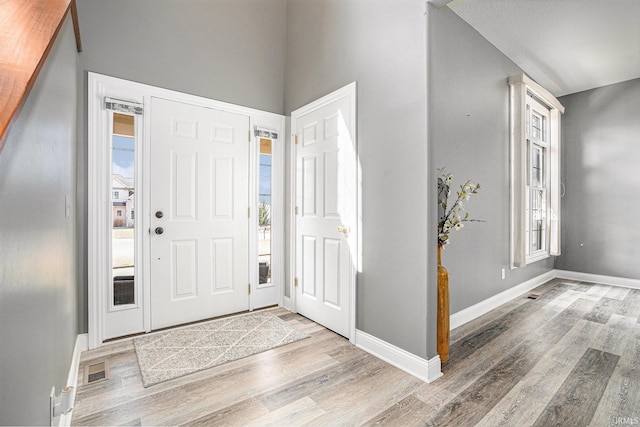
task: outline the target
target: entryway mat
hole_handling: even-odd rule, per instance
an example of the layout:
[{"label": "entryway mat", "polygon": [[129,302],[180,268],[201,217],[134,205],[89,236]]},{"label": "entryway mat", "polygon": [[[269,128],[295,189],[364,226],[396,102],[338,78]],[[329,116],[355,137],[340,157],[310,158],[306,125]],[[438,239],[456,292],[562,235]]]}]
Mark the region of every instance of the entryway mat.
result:
[{"label": "entryway mat", "polygon": [[309,337],[306,333],[297,330],[270,312],[262,311],[195,324],[164,332],[138,337],[133,340],[141,372],[144,388],[155,384],[268,350]]}]

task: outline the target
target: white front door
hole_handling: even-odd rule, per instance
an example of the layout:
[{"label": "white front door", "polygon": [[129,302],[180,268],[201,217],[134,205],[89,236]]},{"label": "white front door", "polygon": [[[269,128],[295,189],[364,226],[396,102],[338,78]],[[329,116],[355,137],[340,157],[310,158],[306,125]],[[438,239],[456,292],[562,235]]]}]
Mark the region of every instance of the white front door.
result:
[{"label": "white front door", "polygon": [[151,272],[151,328],[156,329],[249,309],[248,278],[248,224],[248,210],[249,116],[152,97],[150,134],[151,148],[150,194]]},{"label": "white front door", "polygon": [[292,128],[295,134],[295,152],[296,182],[295,186],[296,220],[296,275],[295,280],[296,310],[301,314],[348,338],[354,333],[354,309],[356,266],[358,260],[357,241],[358,226],[357,209],[357,164],[355,130],[355,83],[292,112]]}]

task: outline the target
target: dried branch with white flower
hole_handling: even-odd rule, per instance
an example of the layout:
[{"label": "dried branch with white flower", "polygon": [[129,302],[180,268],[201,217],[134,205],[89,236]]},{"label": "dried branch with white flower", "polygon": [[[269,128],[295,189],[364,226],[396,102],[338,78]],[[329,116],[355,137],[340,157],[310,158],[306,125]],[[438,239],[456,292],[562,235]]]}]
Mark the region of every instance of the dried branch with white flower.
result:
[{"label": "dried branch with white flower", "polygon": [[464,184],[460,185],[460,190],[455,192],[457,196],[453,204],[449,206],[449,198],[451,191],[451,187],[454,177],[443,168],[439,168],[438,187],[438,245],[445,245],[449,243],[449,233],[453,230],[461,230],[464,226],[464,222],[483,222],[480,220],[470,219],[468,212],[461,216],[465,208],[465,202],[470,199],[471,194],[477,194],[480,189],[480,184],[467,180]]}]

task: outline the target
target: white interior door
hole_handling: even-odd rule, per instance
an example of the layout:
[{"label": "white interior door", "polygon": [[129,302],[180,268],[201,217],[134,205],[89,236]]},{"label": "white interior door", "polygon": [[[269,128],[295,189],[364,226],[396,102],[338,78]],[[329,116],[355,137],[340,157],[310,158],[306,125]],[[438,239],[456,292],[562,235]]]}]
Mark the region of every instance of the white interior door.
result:
[{"label": "white interior door", "polygon": [[356,264],[358,259],[357,242],[358,225],[357,212],[357,165],[355,127],[355,83],[291,113],[295,137],[296,191],[296,276],[295,280],[296,308],[299,313],[346,337],[353,338],[355,326],[354,315]]},{"label": "white interior door", "polygon": [[150,189],[151,237],[151,328],[156,329],[249,309],[248,278],[248,196],[249,116],[157,98],[151,98],[151,185]]}]

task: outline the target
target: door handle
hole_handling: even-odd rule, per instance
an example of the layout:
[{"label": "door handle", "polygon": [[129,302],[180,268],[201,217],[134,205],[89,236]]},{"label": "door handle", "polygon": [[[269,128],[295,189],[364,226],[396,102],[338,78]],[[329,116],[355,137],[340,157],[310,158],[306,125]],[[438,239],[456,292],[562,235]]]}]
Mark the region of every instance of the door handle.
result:
[{"label": "door handle", "polygon": [[159,235],[163,234],[164,230],[162,227],[156,227],[155,230],[155,234]]},{"label": "door handle", "polygon": [[337,230],[339,230],[337,231],[346,235],[347,233],[348,235],[349,229],[346,225],[340,225],[342,226],[338,226]]}]

